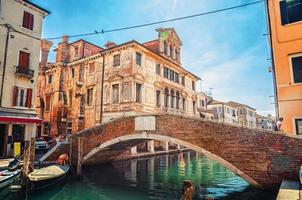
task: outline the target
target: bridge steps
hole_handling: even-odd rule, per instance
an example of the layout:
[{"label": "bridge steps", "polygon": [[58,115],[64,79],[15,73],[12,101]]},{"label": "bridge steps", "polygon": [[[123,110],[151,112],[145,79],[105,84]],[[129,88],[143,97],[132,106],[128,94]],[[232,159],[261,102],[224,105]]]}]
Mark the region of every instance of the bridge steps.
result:
[{"label": "bridge steps", "polygon": [[295,181],[283,180],[281,185],[279,191],[277,198],[277,200],[297,200],[302,199],[302,193],[300,185],[301,184],[297,181]]}]

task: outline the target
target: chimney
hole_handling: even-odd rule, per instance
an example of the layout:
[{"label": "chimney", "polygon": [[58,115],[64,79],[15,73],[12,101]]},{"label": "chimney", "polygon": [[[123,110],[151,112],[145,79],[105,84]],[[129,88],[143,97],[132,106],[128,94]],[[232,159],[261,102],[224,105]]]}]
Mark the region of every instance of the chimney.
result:
[{"label": "chimney", "polygon": [[50,49],[53,43],[50,41],[43,39],[41,42],[41,65],[46,66],[48,61],[48,57]]},{"label": "chimney", "polygon": [[104,45],[107,49],[113,47],[117,45],[116,43],[109,41]]},{"label": "chimney", "polygon": [[68,52],[69,48],[68,44],[69,42],[69,37],[67,35],[63,35],[65,36],[62,36],[62,42],[59,43],[58,46],[56,54],[56,62],[68,62],[69,54],[69,50]]}]

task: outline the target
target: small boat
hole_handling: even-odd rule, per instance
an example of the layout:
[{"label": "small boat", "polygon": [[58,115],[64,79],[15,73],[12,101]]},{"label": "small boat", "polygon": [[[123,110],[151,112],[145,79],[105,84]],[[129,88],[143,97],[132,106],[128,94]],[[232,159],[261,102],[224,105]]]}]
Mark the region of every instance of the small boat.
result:
[{"label": "small boat", "polygon": [[28,177],[31,183],[31,189],[36,190],[42,189],[49,186],[56,184],[64,180],[70,169],[70,166],[66,164],[67,165],[62,165],[57,164],[46,167],[40,168],[41,169],[36,169],[28,175]]},{"label": "small boat", "polygon": [[5,170],[0,172],[0,189],[1,189],[8,186],[9,185],[19,178],[21,174],[21,170],[19,169],[17,169],[13,171]]},{"label": "small boat", "polygon": [[0,170],[4,170],[8,168],[9,163],[14,160],[14,158],[10,158],[8,159],[1,159],[0,162]]}]

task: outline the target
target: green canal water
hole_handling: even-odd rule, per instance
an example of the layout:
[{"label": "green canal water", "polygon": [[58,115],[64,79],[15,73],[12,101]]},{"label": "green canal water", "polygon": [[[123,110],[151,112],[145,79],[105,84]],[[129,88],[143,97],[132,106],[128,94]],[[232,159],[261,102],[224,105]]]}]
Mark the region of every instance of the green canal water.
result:
[{"label": "green canal water", "polygon": [[242,199],[247,200],[251,199],[260,200],[268,200],[276,198],[276,193],[269,191],[264,191],[258,188],[254,188],[242,179],[219,164],[203,156],[200,156],[193,152],[186,152],[178,154],[154,157],[134,160],[115,162],[111,164],[95,166],[83,169],[83,178],[80,180],[70,178],[66,183],[59,185],[37,192],[26,197],[21,193],[11,193],[5,190],[0,191],[0,199],[11,200],[22,200],[26,199],[35,200],[179,200],[181,187],[184,180],[191,180],[195,186],[194,200],[207,199]]}]

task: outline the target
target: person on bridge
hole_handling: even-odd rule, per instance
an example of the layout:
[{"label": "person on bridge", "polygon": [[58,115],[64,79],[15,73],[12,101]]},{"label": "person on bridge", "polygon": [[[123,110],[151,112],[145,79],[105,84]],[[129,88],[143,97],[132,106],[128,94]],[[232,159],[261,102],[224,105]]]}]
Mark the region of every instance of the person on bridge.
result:
[{"label": "person on bridge", "polygon": [[275,123],[274,128],[275,131],[281,131],[282,121],[283,123],[283,117],[280,117],[278,121]]}]

